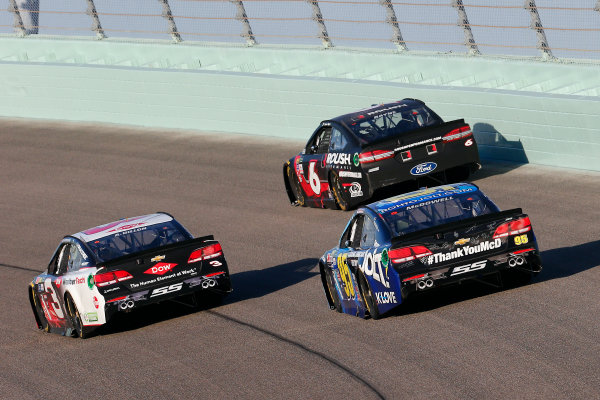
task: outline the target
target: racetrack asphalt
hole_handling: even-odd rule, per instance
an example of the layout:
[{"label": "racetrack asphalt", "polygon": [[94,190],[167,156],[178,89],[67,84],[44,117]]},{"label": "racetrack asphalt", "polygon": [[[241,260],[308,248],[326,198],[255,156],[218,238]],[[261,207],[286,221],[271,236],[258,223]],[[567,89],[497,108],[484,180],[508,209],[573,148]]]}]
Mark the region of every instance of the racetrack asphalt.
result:
[{"label": "racetrack asphalt", "polygon": [[[351,212],[290,207],[282,184],[282,162],[298,152],[303,143],[247,136],[138,129],[115,126],[4,119],[0,121],[0,287],[2,310],[0,314],[0,397],[4,399],[83,398],[122,399],[144,398],[393,399],[600,398],[600,173],[537,166],[488,163],[472,179],[503,209],[521,207],[531,218],[543,258],[544,270],[531,284],[500,290],[474,282],[412,298],[396,312],[380,320],[365,320],[328,310],[316,263],[319,257],[337,242]],[[159,211],[169,211],[195,235],[214,234],[223,246],[235,289],[222,306],[198,311],[170,301],[122,316],[89,340],[74,339],[37,331],[25,291],[32,278],[44,269],[62,236],[117,219]]]}]

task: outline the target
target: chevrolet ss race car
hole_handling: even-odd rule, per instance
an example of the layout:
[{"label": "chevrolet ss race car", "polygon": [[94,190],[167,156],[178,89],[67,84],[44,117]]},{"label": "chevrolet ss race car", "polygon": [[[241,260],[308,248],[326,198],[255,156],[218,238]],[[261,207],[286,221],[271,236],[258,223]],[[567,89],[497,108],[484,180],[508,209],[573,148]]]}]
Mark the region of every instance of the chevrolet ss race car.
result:
[{"label": "chevrolet ss race car", "polygon": [[356,316],[377,318],[401,304],[411,293],[433,289],[440,286],[483,277],[506,279],[516,280],[529,277],[540,272],[542,267],[536,239],[528,216],[519,209],[502,211],[473,184],[461,183],[420,190],[373,203],[359,208],[353,215],[342,234],[339,245],[325,253],[319,261],[319,266],[323,285],[330,308]]},{"label": "chevrolet ss race car", "polygon": [[145,305],[188,295],[193,304],[211,296],[221,297],[232,291],[228,269],[221,246],[212,236],[194,237],[168,213],[157,213],[148,215],[124,219],[67,236],[61,241],[46,270],[35,278],[29,285],[28,294],[38,328],[46,331],[85,338],[97,327],[104,324],[116,313],[128,312]]},{"label": "chevrolet ss race car", "polygon": [[445,122],[421,101],[414,99],[406,99],[393,103],[383,104],[321,122],[300,154],[283,164],[283,174],[286,190],[291,203],[295,205],[323,208],[337,208],[347,210],[371,198],[377,189],[409,181],[419,182],[426,178],[439,184],[457,182],[467,179],[470,174],[480,168],[478,149],[470,127],[463,119]]}]

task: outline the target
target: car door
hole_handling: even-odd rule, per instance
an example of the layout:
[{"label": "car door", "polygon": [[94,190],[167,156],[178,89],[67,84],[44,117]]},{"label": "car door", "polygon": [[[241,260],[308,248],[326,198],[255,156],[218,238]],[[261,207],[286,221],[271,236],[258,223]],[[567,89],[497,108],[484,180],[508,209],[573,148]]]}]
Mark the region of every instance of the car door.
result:
[{"label": "car door", "polygon": [[311,201],[319,206],[323,206],[323,201],[330,198],[329,187],[325,165],[325,159],[327,156],[332,129],[331,124],[322,124],[320,128],[315,132],[307,144],[304,154],[301,157],[301,168],[302,176],[300,184],[306,196],[308,201]]},{"label": "car door", "polygon": [[66,312],[62,295],[64,292],[61,290],[63,273],[67,271],[71,245],[68,240],[63,240],[55,252],[48,266],[46,273],[39,275],[35,282],[35,292],[45,317],[48,323],[51,328],[65,328],[67,325]]},{"label": "car door", "polygon": [[332,123],[332,130],[328,153],[325,162],[326,168],[333,171],[340,180],[343,188],[346,199],[353,203],[361,201],[364,196],[369,194],[368,188],[365,187],[366,181],[361,169],[359,159],[359,153],[360,147],[353,137],[335,123]]}]

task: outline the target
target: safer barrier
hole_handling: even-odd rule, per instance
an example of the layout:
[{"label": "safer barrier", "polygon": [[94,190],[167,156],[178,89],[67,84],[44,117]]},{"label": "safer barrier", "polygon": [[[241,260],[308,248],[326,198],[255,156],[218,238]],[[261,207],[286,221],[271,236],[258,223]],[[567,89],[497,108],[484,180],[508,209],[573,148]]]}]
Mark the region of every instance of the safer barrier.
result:
[{"label": "safer barrier", "polygon": [[421,98],[446,119],[464,118],[473,126],[483,157],[575,168],[600,170],[600,99],[600,78],[598,63],[543,62],[528,59],[457,56],[450,54],[400,54],[390,51],[323,50],[310,47],[241,46],[184,44],[134,43],[108,39],[102,41],[43,37],[0,37],[0,116],[107,122],[146,126],[248,133],[305,140],[320,120],[375,103],[410,97]]}]

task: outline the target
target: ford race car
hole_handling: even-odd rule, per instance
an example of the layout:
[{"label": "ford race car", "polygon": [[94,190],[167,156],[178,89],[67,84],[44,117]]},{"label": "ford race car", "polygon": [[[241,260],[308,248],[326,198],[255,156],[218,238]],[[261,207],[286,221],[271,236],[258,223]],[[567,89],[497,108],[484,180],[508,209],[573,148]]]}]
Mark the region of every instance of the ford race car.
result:
[{"label": "ford race car", "polygon": [[283,164],[283,178],[290,202],[295,205],[323,208],[337,208],[347,210],[371,198],[376,190],[404,182],[417,182],[421,187],[425,177],[436,184],[458,182],[467,179],[470,174],[480,168],[478,149],[470,127],[463,119],[445,122],[421,101],[414,99],[406,99],[393,103],[383,104],[321,122],[300,154]]},{"label": "ford race car", "polygon": [[67,236],[60,243],[45,271],[33,279],[28,288],[28,295],[38,328],[46,331],[85,338],[96,328],[106,323],[116,313],[128,312],[146,305],[188,295],[194,304],[209,298],[220,298],[232,291],[228,267],[220,244],[212,236],[194,237],[168,213],[157,213],[124,219]]},{"label": "ford race car", "polygon": [[362,317],[370,316],[375,319],[398,306],[411,294],[470,279],[480,278],[488,275],[515,281],[528,278],[541,271],[542,265],[535,236],[528,216],[519,209],[502,211],[473,184],[461,183],[420,190],[366,205],[356,211],[345,228],[338,245],[324,254],[318,263],[326,297],[331,309]]}]

